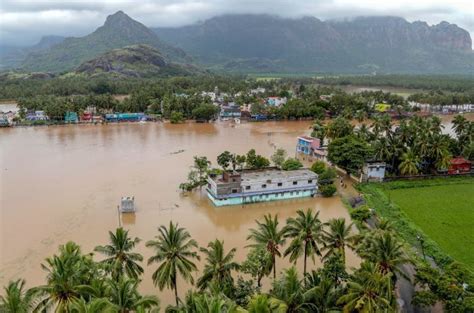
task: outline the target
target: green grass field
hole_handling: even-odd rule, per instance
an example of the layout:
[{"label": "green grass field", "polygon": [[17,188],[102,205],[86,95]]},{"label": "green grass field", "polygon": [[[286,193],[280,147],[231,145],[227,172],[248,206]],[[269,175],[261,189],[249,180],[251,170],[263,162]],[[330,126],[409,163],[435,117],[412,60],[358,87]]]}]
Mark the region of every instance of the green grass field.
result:
[{"label": "green grass field", "polygon": [[[474,179],[465,179],[458,183],[452,184],[426,186],[422,186],[426,182],[411,182],[412,187],[396,189],[388,188],[383,189],[388,198],[402,210],[408,218],[412,220],[424,233],[438,244],[440,248],[454,259],[465,264],[469,268],[474,271]],[[387,187],[391,187],[389,182]]]}]

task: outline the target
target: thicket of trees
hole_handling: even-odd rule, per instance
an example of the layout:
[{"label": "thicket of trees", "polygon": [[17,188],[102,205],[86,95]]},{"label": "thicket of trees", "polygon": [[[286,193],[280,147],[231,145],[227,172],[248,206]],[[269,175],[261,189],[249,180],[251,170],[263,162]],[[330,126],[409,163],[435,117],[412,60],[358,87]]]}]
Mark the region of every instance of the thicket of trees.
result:
[{"label": "thicket of trees", "polygon": [[[310,209],[301,210],[281,224],[277,216],[267,215],[252,228],[247,238],[249,251],[246,259],[241,263],[235,260],[236,249],[226,247],[223,240],[215,239],[204,247],[194,240],[187,230],[172,222],[159,227],[155,238],[144,244],[154,252],[147,262],[153,269],[152,280],[159,290],[170,289],[174,291],[175,304],[166,308],[166,312],[329,312],[337,311],[354,312],[393,312],[397,306],[394,288],[401,265],[413,262],[405,254],[397,234],[388,226],[371,230],[362,226],[357,234],[352,231],[353,225],[342,218],[332,219],[324,224],[319,218],[319,213]],[[0,300],[1,312],[30,312],[34,310],[54,309],[58,312],[152,312],[160,310],[157,296],[144,296],[137,290],[144,271],[142,265],[144,257],[134,251],[140,239],[129,236],[128,231],[119,228],[109,234],[109,243],[94,248],[95,254],[83,253],[77,244],[70,242],[60,247],[58,254],[46,259],[42,266],[46,272],[45,284],[26,290],[24,280],[10,282]],[[346,249],[354,250],[362,259],[360,267],[348,271],[345,264]],[[278,260],[287,256],[292,263],[303,262],[303,273],[298,273],[295,267],[278,268]],[[178,294],[177,286],[185,281],[196,286],[184,295]],[[268,291],[262,289],[260,280],[269,275],[273,281]],[[321,268],[315,268],[312,264],[317,257],[324,263]],[[196,263],[202,258],[204,267],[200,273]],[[425,292],[434,297],[430,289],[426,287]]]},{"label": "thicket of trees", "polygon": [[386,162],[390,173],[396,175],[415,175],[421,173],[430,173],[448,169],[450,159],[454,156],[463,156],[473,161],[474,139],[474,124],[460,114],[453,119],[453,127],[456,137],[454,138],[447,134],[443,134],[441,120],[437,117],[426,118],[414,117],[402,120],[396,126],[388,116],[375,117],[370,125],[363,123],[357,127],[353,127],[345,118],[338,118],[325,125],[317,121],[313,128],[313,136],[323,139],[328,137],[330,141],[328,148],[328,160],[350,172],[355,173],[360,170],[366,160],[371,159]]}]

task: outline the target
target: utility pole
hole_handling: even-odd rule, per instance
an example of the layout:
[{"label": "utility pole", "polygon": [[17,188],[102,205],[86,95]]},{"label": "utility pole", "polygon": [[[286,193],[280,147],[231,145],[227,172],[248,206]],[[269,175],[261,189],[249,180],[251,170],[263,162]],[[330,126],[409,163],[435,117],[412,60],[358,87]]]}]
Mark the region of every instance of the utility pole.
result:
[{"label": "utility pole", "polygon": [[117,206],[118,220],[119,228],[122,227],[121,222],[121,216],[120,207],[119,205]]}]

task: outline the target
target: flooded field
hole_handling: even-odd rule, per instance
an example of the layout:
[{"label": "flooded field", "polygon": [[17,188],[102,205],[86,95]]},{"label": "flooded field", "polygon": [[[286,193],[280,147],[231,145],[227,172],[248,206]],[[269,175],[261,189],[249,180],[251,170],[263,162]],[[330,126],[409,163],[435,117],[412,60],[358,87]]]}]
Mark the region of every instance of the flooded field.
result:
[{"label": "flooded field", "polygon": [[[335,197],[330,199],[314,198],[219,208],[213,207],[204,194],[196,193],[186,196],[179,194],[178,185],[185,180],[194,155],[206,155],[216,166],[215,157],[224,150],[243,153],[255,146],[258,153],[269,157],[277,147],[285,148],[292,156],[297,135],[308,132],[309,122],[269,122],[234,125],[226,124],[190,124],[174,125],[161,123],[20,128],[2,129],[0,133],[1,161],[1,233],[1,262],[0,285],[4,285],[8,280],[23,277],[30,286],[43,283],[45,274],[39,267],[44,258],[56,252],[59,245],[71,240],[80,244],[85,252],[89,252],[97,245],[107,243],[108,231],[118,227],[116,207],[121,196],[134,194],[138,209],[136,215],[123,217],[123,222],[133,235],[143,239],[137,250],[147,258],[152,254],[143,243],[157,234],[157,227],[172,220],[187,228],[202,247],[215,238],[224,239],[226,248],[238,247],[237,260],[242,261],[245,256],[246,237],[255,220],[267,213],[279,214],[282,222],[298,209],[311,207],[321,211],[320,216],[324,220],[334,217],[349,217],[339,198]],[[153,267],[147,267],[142,287],[146,293],[159,295],[164,305],[170,303],[171,293],[167,291],[161,293],[153,287],[151,279]],[[348,265],[357,265],[357,258],[349,252]],[[289,263],[278,259],[277,270]],[[181,293],[188,287],[181,283]]]}]

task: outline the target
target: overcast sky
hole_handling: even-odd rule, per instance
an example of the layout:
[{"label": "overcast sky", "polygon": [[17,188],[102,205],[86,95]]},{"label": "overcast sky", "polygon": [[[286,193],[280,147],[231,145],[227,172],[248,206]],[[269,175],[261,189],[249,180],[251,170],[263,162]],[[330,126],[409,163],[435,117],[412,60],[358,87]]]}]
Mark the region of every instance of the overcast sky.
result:
[{"label": "overcast sky", "polygon": [[297,17],[307,15],[315,16],[323,20],[337,18],[374,15],[391,15],[403,17],[410,21],[421,20],[433,25],[443,21],[454,23],[470,31],[472,37],[474,33],[474,0],[397,0],[393,1],[373,0],[251,0],[92,0],[87,1],[71,0],[0,0],[0,39],[2,45],[25,45],[35,43],[43,35],[81,36],[91,32],[103,23],[107,15],[122,10],[130,16],[148,26],[180,26],[209,18],[216,15],[232,13],[265,13],[289,17]]}]

